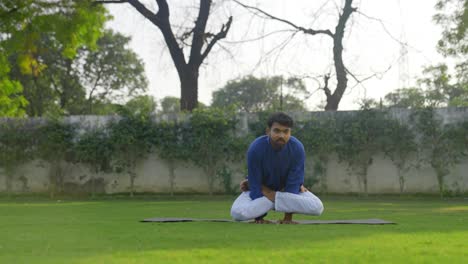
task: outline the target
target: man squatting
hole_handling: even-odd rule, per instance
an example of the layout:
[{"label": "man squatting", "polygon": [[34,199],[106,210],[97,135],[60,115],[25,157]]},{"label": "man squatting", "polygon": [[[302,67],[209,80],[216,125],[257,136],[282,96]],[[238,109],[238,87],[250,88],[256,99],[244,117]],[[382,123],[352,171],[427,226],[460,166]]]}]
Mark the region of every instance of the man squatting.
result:
[{"label": "man squatting", "polygon": [[235,221],[242,221],[255,219],[254,223],[272,223],[263,219],[269,211],[273,209],[279,212],[284,212],[284,219],[278,223],[287,224],[297,223],[292,220],[292,214],[321,215],[324,209],[321,200],[303,186],[304,180],[304,173],[305,153],[303,144],[290,133],[293,126],[293,119],[285,113],[279,112],[271,115],[267,121],[266,135],[261,136],[254,140],[249,147],[247,154],[248,175],[246,180],[242,181],[240,185],[242,192],[232,205],[231,215]]}]

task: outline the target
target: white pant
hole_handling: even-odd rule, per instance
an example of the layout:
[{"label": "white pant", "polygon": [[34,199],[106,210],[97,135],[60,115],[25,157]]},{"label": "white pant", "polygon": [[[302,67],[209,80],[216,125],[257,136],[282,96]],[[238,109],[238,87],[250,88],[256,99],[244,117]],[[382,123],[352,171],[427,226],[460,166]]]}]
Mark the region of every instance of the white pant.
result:
[{"label": "white pant", "polygon": [[234,202],[231,209],[231,215],[235,221],[243,221],[253,219],[263,215],[273,209],[279,212],[304,214],[309,215],[321,215],[324,209],[323,205],[320,199],[309,191],[303,193],[295,194],[284,192],[276,192],[275,202],[270,201],[269,199],[263,196],[254,200],[250,199],[250,191],[242,193]]}]

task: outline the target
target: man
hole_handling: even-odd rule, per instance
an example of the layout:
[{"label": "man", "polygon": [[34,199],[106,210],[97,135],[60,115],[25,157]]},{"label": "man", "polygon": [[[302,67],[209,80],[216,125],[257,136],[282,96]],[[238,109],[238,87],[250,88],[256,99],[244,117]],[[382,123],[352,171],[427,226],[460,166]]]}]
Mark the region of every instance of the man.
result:
[{"label": "man", "polygon": [[241,183],[241,194],[232,205],[231,214],[235,220],[240,221],[255,219],[254,223],[272,223],[263,219],[267,212],[273,209],[285,213],[284,218],[278,223],[287,224],[297,223],[291,220],[294,213],[313,215],[320,215],[323,211],[323,205],[320,199],[303,187],[305,154],[304,147],[300,141],[291,135],[293,124],[292,118],[284,113],[279,112],[271,115],[268,120],[268,126],[266,130],[266,135],[259,137],[252,142],[247,152],[248,178]]}]

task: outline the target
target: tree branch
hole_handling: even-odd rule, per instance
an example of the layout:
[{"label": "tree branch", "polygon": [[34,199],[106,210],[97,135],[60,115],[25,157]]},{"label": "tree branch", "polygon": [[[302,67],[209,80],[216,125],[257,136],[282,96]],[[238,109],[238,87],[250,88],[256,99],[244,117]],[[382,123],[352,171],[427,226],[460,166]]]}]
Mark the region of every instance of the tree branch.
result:
[{"label": "tree branch", "polygon": [[287,32],[298,32],[295,30],[291,29],[287,29],[285,30],[278,30],[267,33],[261,36],[250,39],[246,39],[237,41],[223,41],[224,43],[231,44],[239,44],[243,43],[254,42],[259,40],[264,39],[275,34],[278,34]]},{"label": "tree branch", "polygon": [[[162,0],[157,0],[159,8],[159,12],[156,14],[154,13],[150,10],[138,0],[95,0],[93,4],[113,4],[128,3],[134,7],[137,11],[154,24],[159,27],[161,22],[158,16],[161,12],[161,16],[166,16],[163,13],[167,12],[168,15],[168,8],[166,12],[164,9],[165,8],[161,8],[160,2],[167,7],[167,4],[165,0],[161,1]],[[160,11],[164,10],[163,12]]]},{"label": "tree branch", "polygon": [[138,12],[160,29],[163,35],[168,48],[177,70],[179,74],[183,72],[186,65],[185,59],[183,51],[180,47],[173,33],[169,20],[169,7],[166,0],[155,0],[158,5],[158,11],[156,14],[150,10],[138,0],[97,0],[93,2],[98,4],[121,3],[128,3],[134,7]]},{"label": "tree branch", "polygon": [[220,32],[217,33],[210,42],[205,50],[201,55],[200,65],[203,61],[207,56],[213,47],[216,43],[218,41],[221,39],[225,38],[230,28],[232,21],[232,16],[230,16],[228,22],[225,24],[223,24],[221,29]]},{"label": "tree branch", "polygon": [[233,1],[238,4],[247,9],[254,10],[266,16],[271,19],[287,24],[298,30],[304,32],[302,33],[313,35],[320,34],[324,34],[329,36],[333,38],[333,33],[329,30],[315,30],[310,28],[306,28],[299,26],[298,26],[290,21],[276,17],[256,7],[246,5],[236,0]]},{"label": "tree branch", "polygon": [[[363,81],[364,82],[372,78],[377,77],[386,73],[391,69],[393,65],[389,65],[389,67],[383,71],[381,72],[374,72],[373,74],[366,77],[362,79],[358,79],[355,75],[346,68],[345,69],[348,74],[353,77],[353,78],[356,82],[356,83],[353,87],[349,88],[352,89],[359,85],[363,85]],[[365,88],[367,87],[362,86]]]},{"label": "tree branch", "polygon": [[188,64],[192,65],[196,65],[196,64],[200,65],[202,60],[201,57],[201,52],[203,45],[205,36],[205,32],[208,19],[210,12],[211,0],[200,0],[200,4],[199,9],[198,16],[195,22],[195,25],[193,29],[193,33],[191,50]]},{"label": "tree branch", "polygon": [[[357,13],[361,15],[370,20],[373,20],[378,22],[381,26],[387,35],[396,42],[402,45],[410,47],[408,44],[408,43],[403,42],[391,34],[389,30],[387,28],[384,22],[380,19],[373,17],[370,16],[362,12],[357,11]],[[413,48],[412,46],[411,48]]]},{"label": "tree branch", "polygon": [[328,87],[329,80],[330,78],[330,74],[326,74],[325,76],[324,74],[324,85],[323,89],[327,98],[330,98],[328,97],[332,96],[330,89]]},{"label": "tree branch", "polygon": [[343,95],[347,87],[347,81],[348,81],[344,64],[343,59],[343,41],[346,24],[351,14],[357,10],[357,8],[352,7],[353,0],[346,0],[343,9],[343,13],[339,17],[338,23],[335,29],[335,33],[333,39],[333,57],[335,68],[337,83],[335,90],[331,96],[327,98],[327,103],[324,110],[329,110],[336,111]]}]

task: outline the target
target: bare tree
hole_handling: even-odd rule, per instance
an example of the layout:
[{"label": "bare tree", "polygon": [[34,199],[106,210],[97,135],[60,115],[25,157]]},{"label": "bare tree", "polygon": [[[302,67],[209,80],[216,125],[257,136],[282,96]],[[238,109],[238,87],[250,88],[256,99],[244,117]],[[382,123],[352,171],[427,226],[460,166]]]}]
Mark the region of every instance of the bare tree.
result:
[{"label": "bare tree", "polygon": [[343,41],[346,24],[352,13],[357,11],[357,8],[352,6],[353,0],[346,0],[339,17],[338,22],[335,28],[335,32],[333,32],[329,29],[315,29],[299,26],[292,22],[272,15],[257,7],[246,5],[236,0],[234,1],[243,7],[265,16],[269,19],[275,20],[286,24],[292,27],[297,32],[302,32],[309,35],[318,35],[320,34],[328,36],[333,39],[333,54],[334,66],[336,74],[337,84],[335,90],[332,92],[328,86],[329,74],[325,75],[323,90],[326,96],[326,101],[325,110],[336,111],[344,93],[347,87],[348,80],[347,75],[349,73],[346,68],[343,61]]},{"label": "bare tree", "polygon": [[[170,20],[170,9],[166,0],[155,0],[159,9],[156,13],[147,8],[140,0],[96,0],[95,3],[128,3],[153,24],[159,28],[163,36],[177,71],[181,85],[181,96],[180,105],[182,110],[193,110],[198,104],[198,86],[199,68],[214,46],[220,40],[225,38],[231,26],[232,20],[232,15],[217,33],[206,32],[206,28],[213,0],[200,0],[199,11],[193,27],[181,36],[175,36]],[[190,52],[187,60],[183,49],[184,42],[187,36],[191,36]]]}]

